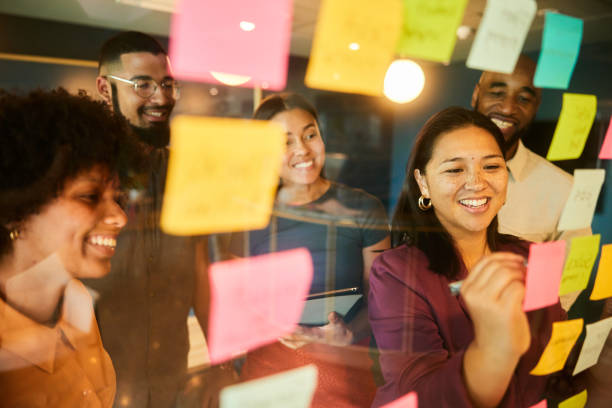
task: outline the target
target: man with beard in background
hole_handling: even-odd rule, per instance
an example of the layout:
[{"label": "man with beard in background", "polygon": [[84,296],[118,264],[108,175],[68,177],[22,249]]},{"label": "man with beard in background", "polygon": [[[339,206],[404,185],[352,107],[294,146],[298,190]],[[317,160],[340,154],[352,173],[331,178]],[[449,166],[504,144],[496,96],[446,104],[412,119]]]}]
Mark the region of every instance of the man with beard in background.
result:
[{"label": "man with beard in background", "polygon": [[[102,338],[117,371],[117,394],[115,405],[119,407],[174,407],[181,398],[187,375],[187,357],[189,349],[187,318],[192,307],[202,327],[206,330],[208,301],[206,268],[208,263],[207,240],[201,237],[181,237],[166,235],[160,230],[159,222],[168,158],[168,146],[170,134],[169,119],[180,92],[179,83],[173,78],[167,53],[155,39],[140,32],[123,32],[107,40],[101,49],[96,87],[99,94],[114,112],[125,117],[140,140],[147,155],[149,167],[146,174],[141,174],[142,188],[130,192],[127,211],[129,218],[128,225],[119,237],[118,248],[109,276],[100,282],[87,282],[99,295],[96,307]],[[233,370],[223,369],[213,376],[216,381],[232,381]]]},{"label": "man with beard in background", "polygon": [[[574,236],[591,235],[590,229],[563,232],[557,231],[557,225],[572,187],[573,177],[547,160],[525,147],[521,139],[525,135],[537,112],[541,99],[541,90],[533,85],[536,63],[526,55],[521,55],[512,74],[507,74],[492,72],[483,72],[473,91],[471,104],[474,109],[490,118],[500,128],[506,142],[506,158],[509,174],[506,203],[498,213],[499,232],[514,235],[529,241],[542,242],[568,238]],[[578,294],[570,294],[562,298],[562,305],[567,310]]]}]

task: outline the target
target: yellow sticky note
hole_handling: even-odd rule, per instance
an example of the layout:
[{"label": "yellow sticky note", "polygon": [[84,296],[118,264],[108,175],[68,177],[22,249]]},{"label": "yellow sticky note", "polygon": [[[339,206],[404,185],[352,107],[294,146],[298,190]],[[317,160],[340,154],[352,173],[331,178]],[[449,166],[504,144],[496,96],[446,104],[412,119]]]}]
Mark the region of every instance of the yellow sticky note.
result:
[{"label": "yellow sticky note", "polygon": [[400,32],[402,20],[402,7],[401,0],[322,0],[305,80],[306,85],[310,87],[342,92],[355,93],[377,96],[382,95],[385,74],[394,56]]},{"label": "yellow sticky note", "polygon": [[589,278],[599,250],[600,234],[595,235],[572,238],[570,249],[564,266],[560,288],[559,295],[563,295],[584,289],[588,285]]},{"label": "yellow sticky note", "polygon": [[161,219],[161,228],[168,233],[178,235],[192,235],[262,228],[268,223],[278,182],[280,167],[286,141],[286,137],[281,127],[271,122],[239,119],[224,119],[187,116],[179,116],[171,122],[171,147]]},{"label": "yellow sticky note", "polygon": [[598,300],[610,297],[612,297],[612,244],[607,244],[602,247],[597,274],[593,290],[590,297],[591,300]]},{"label": "yellow sticky note", "polygon": [[408,56],[445,63],[450,61],[457,37],[457,29],[462,20],[467,2],[467,0],[403,0],[403,25],[397,51],[401,56]]},{"label": "yellow sticky note", "polygon": [[573,396],[559,403],[558,408],[582,408],[586,405],[587,399],[587,390],[585,390],[580,393]]},{"label": "yellow sticky note", "polygon": [[583,326],[583,318],[571,320],[558,322],[553,323],[551,338],[540,359],[537,366],[529,373],[533,375],[546,375],[562,370],[571,350],[581,333]]},{"label": "yellow sticky note", "polygon": [[597,106],[597,99],[595,95],[563,93],[563,103],[560,115],[550,147],[546,158],[551,161],[574,159],[580,157],[582,153],[596,114]]}]

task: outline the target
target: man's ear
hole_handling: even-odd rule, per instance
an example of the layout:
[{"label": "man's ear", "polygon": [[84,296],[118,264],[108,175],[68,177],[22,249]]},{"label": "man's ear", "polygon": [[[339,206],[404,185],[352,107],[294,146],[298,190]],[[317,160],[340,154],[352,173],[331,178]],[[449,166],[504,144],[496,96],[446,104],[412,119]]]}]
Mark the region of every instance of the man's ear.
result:
[{"label": "man's ear", "polygon": [[480,91],[480,88],[479,83],[477,83],[474,88],[473,93],[471,99],[471,107],[474,109],[476,109],[476,105],[478,100],[478,96]]},{"label": "man's ear", "polygon": [[96,89],[99,95],[104,101],[108,105],[112,108],[112,92],[111,87],[109,82],[106,77],[101,76],[96,77]]},{"label": "man's ear", "polygon": [[419,169],[415,169],[414,172],[414,176],[417,183],[422,196],[423,195],[426,198],[430,198],[430,196],[427,181],[424,174],[421,173]]}]

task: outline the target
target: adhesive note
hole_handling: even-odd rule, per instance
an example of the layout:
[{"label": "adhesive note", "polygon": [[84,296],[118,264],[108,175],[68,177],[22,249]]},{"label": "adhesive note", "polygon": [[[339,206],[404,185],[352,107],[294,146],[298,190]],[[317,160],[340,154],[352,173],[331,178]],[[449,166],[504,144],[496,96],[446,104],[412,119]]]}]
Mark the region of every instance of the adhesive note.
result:
[{"label": "adhesive note", "polygon": [[536,1],[532,0],[514,0],[510,2],[505,0],[488,0],[486,6],[483,17],[480,23],[467,60],[466,65],[470,68],[511,74],[513,72],[537,9]]},{"label": "adhesive note", "polygon": [[335,91],[378,96],[382,95],[385,74],[394,57],[402,22],[402,7],[401,0],[381,0],[374,2],[370,0],[323,0],[321,3],[305,80],[306,85],[310,87]]},{"label": "adhesive note", "polygon": [[178,12],[173,14],[170,29],[169,55],[171,60],[174,75],[183,79],[249,87],[259,86],[264,89],[283,90],[286,84],[292,20],[292,0],[263,1],[241,0],[182,0],[177,3]]},{"label": "adhesive note", "polygon": [[525,295],[523,306],[524,311],[534,310],[555,304],[558,300],[559,287],[564,263],[566,242],[562,240],[553,242],[541,243],[532,243],[530,246],[526,276]]},{"label": "adhesive note", "polygon": [[595,235],[572,238],[569,253],[565,262],[561,282],[559,295],[563,295],[582,290],[587,286],[593,266],[599,252],[600,234]]},{"label": "adhesive note", "polygon": [[562,89],[567,89],[579,54],[583,31],[583,21],[579,19],[561,14],[548,12],[545,16],[545,22],[542,40],[541,52],[538,61],[533,83],[536,87]]},{"label": "adhesive note", "polygon": [[557,229],[560,231],[574,230],[586,228],[590,227],[599,195],[605,178],[605,169],[576,169],[574,172],[574,178],[572,188],[561,215]]},{"label": "adhesive note", "polygon": [[580,393],[569,398],[559,403],[558,408],[582,408],[586,405],[587,399],[587,390],[585,390]]},{"label": "adhesive note", "polygon": [[411,392],[389,403],[382,406],[381,408],[418,408],[418,398],[416,392]]},{"label": "adhesive note", "polygon": [[598,269],[593,290],[590,297],[591,300],[598,300],[610,297],[612,297],[612,244],[602,245]]},{"label": "adhesive note", "polygon": [[190,116],[180,116],[173,120],[171,126],[171,147],[161,219],[161,227],[166,233],[178,235],[191,235],[263,228],[269,221],[279,177],[280,166],[286,143],[286,137],[281,127],[271,122],[237,119],[221,119]]},{"label": "adhesive note", "polygon": [[584,342],[573,373],[575,375],[596,364],[603,349],[605,343],[612,328],[612,317],[590,324],[586,325],[586,334]]},{"label": "adhesive note", "polygon": [[612,159],[612,117],[606,133],[599,156],[600,159]]},{"label": "adhesive note", "polygon": [[219,408],[309,408],[316,387],[318,370],[313,363],[305,366],[258,379],[226,387],[220,392],[219,401]]},{"label": "adhesive note", "polygon": [[307,249],[301,248],[248,258],[214,263],[210,268],[209,274],[211,293],[211,315],[209,320],[208,345],[211,363],[215,364],[231,358],[240,353],[274,341],[278,338],[293,331],[301,315],[304,301],[311,283],[313,271],[312,260]]},{"label": "adhesive note", "polygon": [[536,404],[531,406],[530,408],[547,408],[547,402],[545,398],[544,400],[543,400]]},{"label": "adhesive note", "polygon": [[597,106],[597,99],[595,95],[563,93],[563,103],[560,115],[546,159],[551,161],[575,159],[580,157],[582,153],[596,114]]},{"label": "adhesive note", "polygon": [[578,319],[556,322],[553,323],[551,338],[535,368],[529,373],[533,375],[547,375],[559,371],[563,368],[572,348],[580,335],[584,324],[583,319]]},{"label": "adhesive note", "polygon": [[439,0],[435,2],[428,0],[403,0],[403,21],[401,33],[397,49],[397,53],[402,56],[406,56],[446,63],[450,61],[457,37],[456,32],[462,20],[467,2],[467,0]]}]

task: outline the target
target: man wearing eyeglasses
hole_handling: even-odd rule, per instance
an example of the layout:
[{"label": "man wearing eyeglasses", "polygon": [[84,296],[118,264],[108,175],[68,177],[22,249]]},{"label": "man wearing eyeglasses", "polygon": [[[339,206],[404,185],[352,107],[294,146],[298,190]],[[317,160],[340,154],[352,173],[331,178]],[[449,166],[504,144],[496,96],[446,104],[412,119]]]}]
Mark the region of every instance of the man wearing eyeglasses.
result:
[{"label": "man wearing eyeglasses", "polygon": [[[159,217],[163,195],[168,154],[169,130],[169,119],[179,94],[179,85],[172,75],[168,57],[162,46],[150,36],[136,32],[123,32],[108,40],[101,49],[99,72],[96,82],[98,93],[114,112],[125,117],[143,143],[149,163],[148,170],[141,176],[142,185],[131,191],[127,211],[129,218],[128,225],[119,237],[111,272],[103,281],[86,283],[99,294],[96,309],[103,344],[111,356],[117,375],[117,392],[115,407],[172,407],[185,404],[184,398],[193,399],[193,395],[185,396],[184,388],[187,377],[187,356],[189,349],[187,322],[189,311],[193,307],[205,328],[206,286],[199,283],[204,281],[208,260],[206,239],[202,237],[177,237],[164,234],[159,227]],[[218,370],[215,379],[230,382],[233,371]],[[207,381],[207,389],[215,389]]]}]

